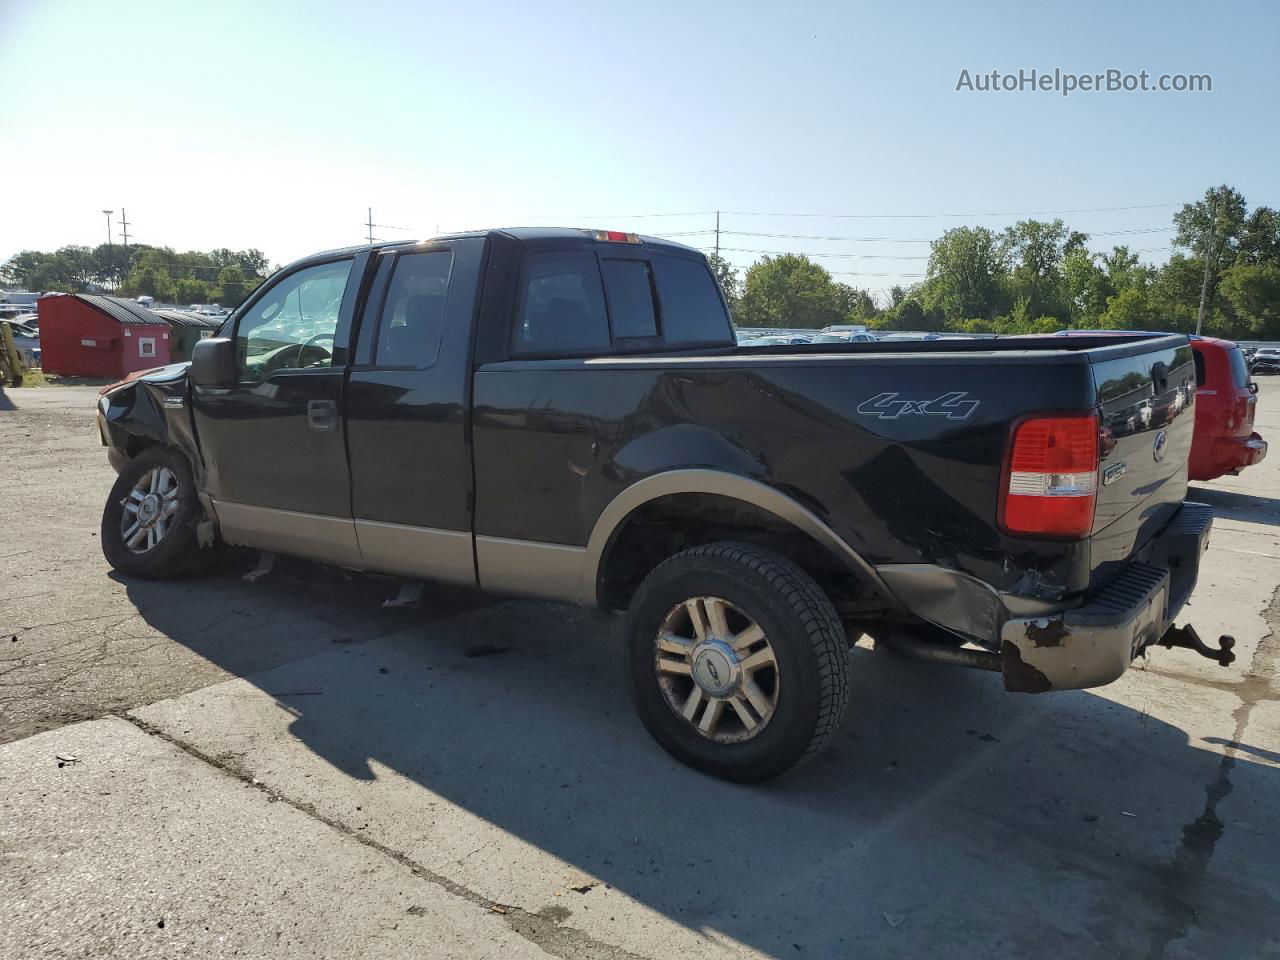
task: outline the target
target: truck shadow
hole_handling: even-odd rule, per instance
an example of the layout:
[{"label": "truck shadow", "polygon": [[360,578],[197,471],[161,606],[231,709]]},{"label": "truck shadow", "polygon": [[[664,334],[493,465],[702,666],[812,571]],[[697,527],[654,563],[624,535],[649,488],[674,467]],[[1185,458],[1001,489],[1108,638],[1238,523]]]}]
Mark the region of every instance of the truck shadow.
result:
[{"label": "truck shadow", "polygon": [[[646,735],[621,688],[614,618],[550,604],[507,601],[365,642],[340,643],[317,655],[244,676],[271,699],[250,709],[243,694],[207,691],[139,712],[150,723],[177,723],[174,734],[293,800],[469,889],[646,955],[660,955],[627,940],[638,926],[614,927],[620,894],[684,926],[698,952],[719,953],[736,943],[774,956],[1027,956],[1161,956],[1168,943],[1200,936],[1199,955],[1254,956],[1280,935],[1276,880],[1265,866],[1280,857],[1277,826],[1256,810],[1280,789],[1280,768],[1197,747],[1183,730],[1093,692],[1034,697],[1005,694],[996,676],[915,663],[859,646],[854,649],[855,687],[850,714],[830,750],[782,780],[751,788],[701,776],[669,759]],[[129,595],[150,625],[183,643],[183,613],[166,584],[128,582]],[[1231,793],[1251,798],[1252,836],[1243,839],[1224,806]],[[1138,672],[1122,682],[1147,685],[1151,702],[1171,702],[1172,679]],[[272,576],[257,583],[221,582],[216,589],[235,595],[281,589]],[[455,593],[427,590],[426,606],[441,610]],[[671,943],[661,956],[689,955],[689,944]]]},{"label": "truck shadow", "polygon": [[1224,489],[1196,486],[1189,489],[1187,499],[1211,505],[1214,509],[1215,516],[1242,521],[1270,525],[1280,525],[1280,501],[1272,498],[1240,493]]}]

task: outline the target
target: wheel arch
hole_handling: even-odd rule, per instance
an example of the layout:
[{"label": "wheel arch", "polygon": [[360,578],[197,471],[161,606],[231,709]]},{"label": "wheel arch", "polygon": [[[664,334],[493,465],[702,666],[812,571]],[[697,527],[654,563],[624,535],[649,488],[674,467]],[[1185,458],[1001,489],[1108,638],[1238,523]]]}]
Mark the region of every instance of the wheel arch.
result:
[{"label": "wheel arch", "polygon": [[666,471],[645,477],[623,490],[608,504],[595,523],[585,551],[580,594],[584,602],[610,609],[621,605],[606,576],[615,568],[620,546],[647,509],[660,504],[679,503],[687,509],[708,498],[740,505],[748,527],[752,517],[776,531],[804,537],[835,565],[888,598],[892,597],[873,567],[815,513],[789,495],[760,481],[719,470],[689,468]]}]

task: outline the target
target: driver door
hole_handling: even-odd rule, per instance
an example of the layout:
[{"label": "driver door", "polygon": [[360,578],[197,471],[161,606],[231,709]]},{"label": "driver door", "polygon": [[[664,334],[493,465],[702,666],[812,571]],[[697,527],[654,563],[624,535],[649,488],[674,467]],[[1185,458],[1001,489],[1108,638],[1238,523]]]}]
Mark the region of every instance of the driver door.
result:
[{"label": "driver door", "polygon": [[273,280],[236,317],[234,331],[239,382],[229,387],[192,386],[193,416],[206,471],[205,489],[212,501],[225,541],[358,567],[361,561],[352,519],[343,407],[343,395],[354,303],[368,259],[368,253],[307,265]]}]

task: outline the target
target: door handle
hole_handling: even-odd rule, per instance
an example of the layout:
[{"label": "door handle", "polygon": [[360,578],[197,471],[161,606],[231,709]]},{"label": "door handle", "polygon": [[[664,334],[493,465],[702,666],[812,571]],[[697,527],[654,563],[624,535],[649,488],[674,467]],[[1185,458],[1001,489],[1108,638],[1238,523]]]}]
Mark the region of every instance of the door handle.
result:
[{"label": "door handle", "polygon": [[308,424],[311,429],[318,432],[329,432],[335,430],[337,423],[337,405],[335,401],[329,400],[309,400],[307,404],[307,414]]}]

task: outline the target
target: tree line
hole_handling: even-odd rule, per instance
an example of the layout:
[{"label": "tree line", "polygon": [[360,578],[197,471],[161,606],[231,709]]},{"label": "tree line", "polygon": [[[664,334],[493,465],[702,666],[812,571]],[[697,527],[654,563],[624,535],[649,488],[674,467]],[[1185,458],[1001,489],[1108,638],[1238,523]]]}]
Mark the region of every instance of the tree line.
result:
[{"label": "tree line", "polygon": [[836,281],[826,269],[801,254],[766,255],[740,275],[727,263],[713,256],[712,262],[739,326],[817,328],[833,324],[865,324],[868,328],[975,333],[1030,333],[1072,328],[1194,331],[1203,290],[1205,303],[1204,334],[1239,339],[1280,340],[1280,213],[1266,206],[1249,209],[1241,193],[1226,185],[1209,189],[1201,200],[1183,205],[1173,216],[1173,253],[1162,267],[1144,264],[1126,244],[1103,251],[1091,249],[1088,235],[1071,229],[1061,220],[1025,220],[998,232],[982,227],[963,226],[948,230],[932,243],[924,280],[909,287],[895,286],[879,301],[868,291]]},{"label": "tree line", "polygon": [[263,253],[257,249],[178,252],[168,247],[158,247],[141,244],[128,246],[102,244],[95,247],[69,245],[52,252],[24,250],[0,266],[0,284],[40,292],[106,292],[126,297],[153,296],[157,301],[183,304],[216,303],[226,307],[237,307],[270,272],[270,264]]}]

